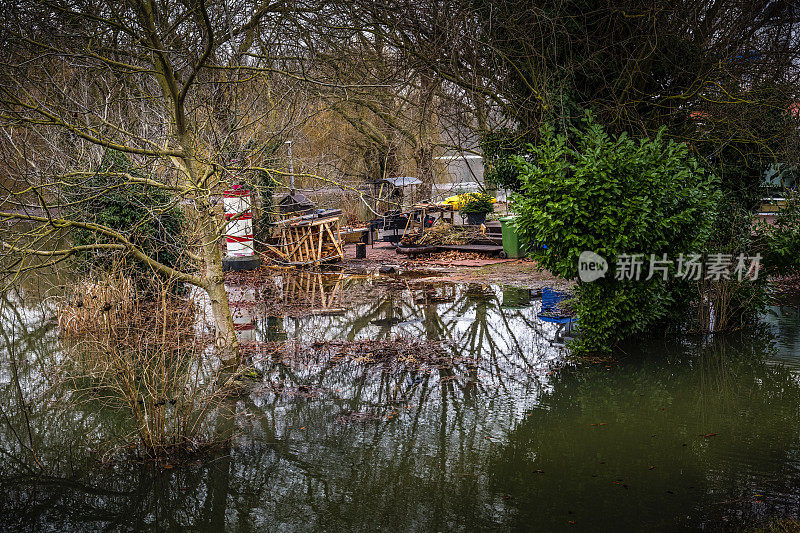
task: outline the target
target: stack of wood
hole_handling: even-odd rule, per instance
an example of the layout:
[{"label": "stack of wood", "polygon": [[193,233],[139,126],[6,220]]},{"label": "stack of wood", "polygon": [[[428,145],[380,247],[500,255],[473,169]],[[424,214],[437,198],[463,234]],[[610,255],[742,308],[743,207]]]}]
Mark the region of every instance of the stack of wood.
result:
[{"label": "stack of wood", "polygon": [[341,210],[328,210],[302,216],[290,218],[274,224],[280,231],[279,250],[287,262],[293,265],[314,265],[324,262],[342,260],[344,255],[341,242],[340,221]]}]

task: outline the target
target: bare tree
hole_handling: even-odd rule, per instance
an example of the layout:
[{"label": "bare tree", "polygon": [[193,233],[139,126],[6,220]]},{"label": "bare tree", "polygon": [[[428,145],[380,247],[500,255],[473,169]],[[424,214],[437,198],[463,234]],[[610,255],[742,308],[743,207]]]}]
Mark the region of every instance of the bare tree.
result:
[{"label": "bare tree", "polygon": [[[220,192],[233,181],[244,179],[249,168],[263,169],[264,148],[286,122],[274,111],[287,105],[268,95],[270,69],[253,72],[250,49],[269,35],[268,29],[287,9],[282,3],[130,0],[124,3],[101,0],[53,2],[31,0],[8,4],[1,15],[3,48],[0,71],[0,149],[3,172],[0,220],[14,229],[2,241],[7,275],[60,262],[81,252],[116,251],[159,272],[207,291],[216,327],[216,344],[225,363],[238,364],[238,346],[224,285],[220,241],[226,232],[220,206]],[[180,208],[187,219],[179,241],[181,261],[170,265],[141,245],[133,228],[112,227],[82,210],[79,200],[122,191],[144,190],[160,190],[170,200],[149,208],[149,215],[155,223],[166,210]],[[101,164],[109,150],[123,155],[129,165],[108,167]],[[75,245],[71,233],[90,232],[98,238],[87,244]]]}]

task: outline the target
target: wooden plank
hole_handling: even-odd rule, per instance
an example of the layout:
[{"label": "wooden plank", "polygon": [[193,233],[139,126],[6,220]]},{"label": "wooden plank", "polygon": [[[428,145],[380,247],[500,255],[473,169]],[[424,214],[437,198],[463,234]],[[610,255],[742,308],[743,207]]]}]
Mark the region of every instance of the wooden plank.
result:
[{"label": "wooden plank", "polygon": [[338,253],[340,259],[343,259],[343,255],[341,247],[335,236],[330,228],[326,226],[326,228],[333,244]]},{"label": "wooden plank", "polygon": [[288,228],[286,231],[286,237],[284,242],[287,249],[287,256],[290,261],[294,261],[295,253],[297,247],[297,243],[295,241],[292,228]]},{"label": "wooden plank", "polygon": [[286,239],[287,253],[288,258],[289,256],[290,261],[294,261],[297,244],[295,241],[293,230],[292,228],[288,228],[286,232],[287,237]]},{"label": "wooden plank", "polygon": [[325,293],[324,282],[321,273],[317,273],[317,283],[320,289],[321,305],[322,308],[328,308],[327,298]]},{"label": "wooden plank", "polygon": [[341,232],[344,235],[346,235],[354,233],[362,233],[367,231],[370,229],[367,227],[358,227],[354,228],[349,228]]},{"label": "wooden plank", "polygon": [[440,250],[449,250],[465,252],[492,253],[498,253],[503,250],[503,246],[491,245],[445,245],[435,246]]},{"label": "wooden plank", "polygon": [[332,209],[334,210],[329,210],[321,214],[314,213],[285,219],[271,224],[277,227],[294,226],[300,226],[308,224],[314,221],[324,220],[332,218],[342,214],[342,209]]},{"label": "wooden plank", "polygon": [[308,237],[312,234],[310,229],[306,229],[303,240],[302,239],[304,256],[303,259],[304,262],[310,261],[313,259],[311,249],[308,242]]},{"label": "wooden plank", "polygon": [[324,233],[322,230],[322,226],[320,226],[318,244],[317,255],[316,260],[319,261],[322,257],[322,253],[323,243]]},{"label": "wooden plank", "polygon": [[293,227],[292,229],[294,232],[296,244],[295,252],[296,252],[295,260],[299,262],[306,261],[310,254],[308,244],[308,240],[311,234],[308,228],[303,228]]},{"label": "wooden plank", "polygon": [[292,228],[292,236],[293,236],[292,240],[295,246],[293,253],[293,260],[297,261],[302,259],[302,240],[298,228]]},{"label": "wooden plank", "polygon": [[296,244],[296,248],[295,252],[296,252],[293,259],[296,261],[302,261],[302,240],[300,237],[299,228],[293,228],[294,240]]},{"label": "wooden plank", "polygon": [[340,302],[342,278],[338,278],[331,292],[329,303],[329,306],[332,306],[335,300]]},{"label": "wooden plank", "polygon": [[301,261],[305,261],[304,254],[304,247],[303,245],[305,240],[304,236],[299,228],[294,228],[295,233],[296,237],[296,241],[298,246],[298,253],[297,258]]},{"label": "wooden plank", "polygon": [[267,250],[272,252],[279,256],[283,261],[287,261],[287,257],[282,251],[277,248],[265,243],[263,245]]},{"label": "wooden plank", "polygon": [[336,226],[337,238],[334,244],[336,248],[339,253],[339,259],[344,261],[344,256],[343,251],[341,245],[341,233],[340,220],[338,217],[335,222]]}]

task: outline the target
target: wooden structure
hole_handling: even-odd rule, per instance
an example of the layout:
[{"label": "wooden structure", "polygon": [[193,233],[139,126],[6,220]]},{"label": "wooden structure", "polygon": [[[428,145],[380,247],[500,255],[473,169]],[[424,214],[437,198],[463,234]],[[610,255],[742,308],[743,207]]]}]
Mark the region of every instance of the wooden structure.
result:
[{"label": "wooden structure", "polygon": [[478,244],[464,244],[462,245],[437,245],[437,249],[440,251],[453,251],[473,253],[480,253],[492,255],[495,254],[505,257],[505,253],[502,245]]},{"label": "wooden structure", "polygon": [[406,223],[402,231],[399,235],[398,241],[407,235],[415,232],[421,234],[428,228],[433,226],[441,222],[447,222],[449,214],[449,223],[454,226],[454,212],[451,206],[444,204],[419,203],[412,206],[408,213]]},{"label": "wooden structure", "polygon": [[[415,204],[410,208],[409,226],[406,230],[416,227],[421,234],[425,228],[432,226],[440,222],[448,222],[448,217],[450,225],[455,225],[455,214],[452,206],[444,204],[422,203]],[[428,219],[435,216],[433,220]]]},{"label": "wooden structure", "polygon": [[323,262],[341,260],[344,256],[341,240],[340,221],[341,210],[328,210],[297,217],[289,218],[273,224],[280,232],[279,249],[289,264],[298,266],[307,265],[317,265]]},{"label": "wooden structure", "polygon": [[347,227],[341,230],[340,232],[345,243],[355,243],[362,242],[366,244],[371,244],[370,235],[370,229],[367,225],[362,227]]}]

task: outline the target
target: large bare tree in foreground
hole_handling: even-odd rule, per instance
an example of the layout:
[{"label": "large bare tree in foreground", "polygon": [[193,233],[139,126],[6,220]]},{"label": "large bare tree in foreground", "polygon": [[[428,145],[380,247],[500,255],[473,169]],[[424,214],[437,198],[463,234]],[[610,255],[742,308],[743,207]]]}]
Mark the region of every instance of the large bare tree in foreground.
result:
[{"label": "large bare tree in foreground", "polygon": [[[216,344],[225,363],[238,364],[238,346],[224,285],[220,242],[225,230],[219,202],[220,193],[238,172],[261,165],[263,147],[271,143],[266,135],[276,100],[260,97],[269,91],[269,71],[241,69],[247,49],[265,44],[270,23],[280,18],[285,5],[242,2],[218,3],[140,0],[126,2],[79,0],[67,2],[19,1],[2,12],[2,54],[0,61],[0,146],[3,174],[0,220],[14,229],[3,237],[4,266],[8,275],[59,262],[79,253],[116,251],[159,272],[207,291],[216,328]],[[105,224],[81,207],[81,202],[104,195],[125,192],[135,195],[157,190],[165,200],[148,207],[149,222],[157,224],[161,214],[177,208],[184,212],[185,227],[180,238],[180,261],[169,264],[134,238],[136,228],[120,228]],[[97,237],[77,246],[71,233],[89,232]],[[110,153],[125,161],[124,165],[105,165]]]}]

